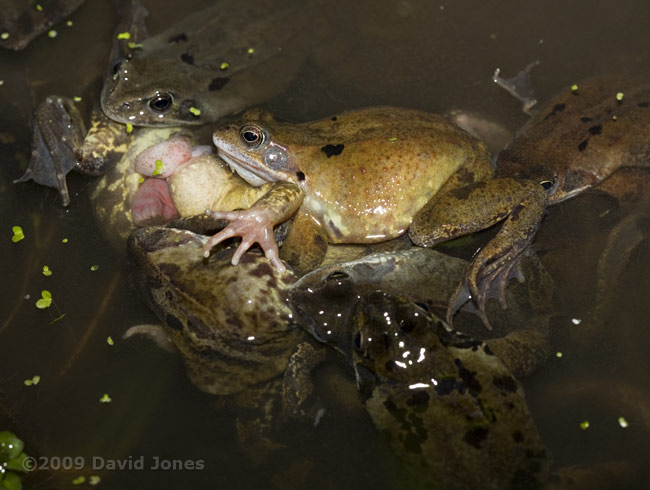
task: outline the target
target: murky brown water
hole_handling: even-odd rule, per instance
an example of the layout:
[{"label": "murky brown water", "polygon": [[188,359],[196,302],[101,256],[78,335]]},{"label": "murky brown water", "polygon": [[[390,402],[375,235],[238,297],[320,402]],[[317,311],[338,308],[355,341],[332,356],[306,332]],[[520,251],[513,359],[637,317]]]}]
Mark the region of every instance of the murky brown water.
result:
[{"label": "murky brown water", "polygon": [[[40,37],[23,53],[0,52],[1,148],[0,211],[2,218],[0,320],[0,429],[11,428],[25,440],[28,453],[36,455],[115,458],[144,457],[146,467],[153,457],[205,461],[205,469],[192,471],[104,471],[34,472],[28,481],[39,488],[65,488],[77,474],[101,474],[104,488],[171,488],[175,487],[268,488],[269,473],[252,465],[236,448],[232,423],[186,380],[179,361],[144,341],[120,342],[121,334],[131,325],[155,321],[129,284],[122,255],[106,246],[92,218],[88,191],[93,182],[74,175],[69,180],[74,203],[62,210],[55,192],[31,184],[13,185],[29,158],[29,115],[33,106],[49,94],[82,95],[86,101],[98,99],[99,80],[106,64],[115,17],[108,0],[94,0],[73,14],[74,27],[57,26],[57,38]],[[480,112],[514,130],[526,120],[517,102],[490,81],[496,66],[509,77],[535,59],[542,61],[532,74],[539,101],[583,77],[612,71],[646,75],[650,67],[650,3],[638,1],[538,1],[532,2],[459,0],[451,2],[384,1],[324,2],[324,10],[341,29],[328,64],[307,63],[286,92],[269,101],[266,107],[284,117],[302,121],[366,105],[399,105],[437,112],[458,108]],[[526,384],[530,406],[558,467],[578,463],[628,461],[632,469],[646,472],[650,424],[648,307],[648,242],[642,243],[624,272],[624,290],[611,292],[614,307],[605,312],[612,339],[594,344],[567,335],[570,318],[586,318],[594,311],[595,265],[606,234],[619,217],[612,199],[588,195],[552,208],[539,235],[538,247],[566,302],[557,323],[557,348],[565,356],[553,359]],[[327,418],[297,455],[309,451],[324,488],[398,488],[390,476],[393,463],[369,423],[353,427]],[[179,18],[178,1],[163,9],[160,2],[148,1],[152,33]],[[40,311],[33,305],[43,288],[52,291],[55,307]],[[11,243],[11,225],[22,225],[26,238],[18,244]],[[22,380],[41,375],[40,385],[26,388]],[[210,2],[185,0],[182,6],[190,10]],[[114,402],[102,405],[97,400],[108,392]],[[40,274],[44,264],[55,272],[50,278]],[[625,416],[630,426],[622,430],[616,419]],[[118,342],[113,348],[105,343],[109,334]],[[301,488],[297,479],[281,488]],[[586,419],[592,424],[587,431],[578,426]],[[48,325],[61,311],[66,318]]]}]

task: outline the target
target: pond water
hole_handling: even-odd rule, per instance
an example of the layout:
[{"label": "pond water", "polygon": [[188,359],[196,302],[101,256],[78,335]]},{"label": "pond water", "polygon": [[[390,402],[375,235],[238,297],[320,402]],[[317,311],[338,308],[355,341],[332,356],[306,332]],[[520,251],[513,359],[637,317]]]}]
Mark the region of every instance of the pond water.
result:
[{"label": "pond water", "polygon": [[[32,472],[26,480],[29,488],[71,488],[71,480],[80,474],[101,474],[103,488],[225,487],[232,489],[263,488],[303,488],[299,474],[313,472],[308,481],[316,488],[401,488],[392,456],[368,419],[324,419],[308,438],[300,437],[279,468],[255,465],[237,449],[235,432],[228,414],[190,384],[178,359],[143,340],[121,341],[121,335],[132,325],[157,321],[130,284],[123,251],[110,248],[93,219],[89,194],[93,181],[71,174],[69,185],[73,199],[70,208],[62,209],[56,192],[31,184],[14,185],[10,182],[21,175],[30,157],[30,110],[48,95],[82,96],[86,102],[98,100],[100,80],[107,62],[116,16],[108,0],[92,0],[72,14],[73,27],[57,26],[58,37],[40,36],[23,52],[0,52],[1,147],[0,212],[4,239],[0,240],[0,430],[9,428],[25,440],[27,452],[32,455],[111,459],[144,458],[146,469],[155,459],[203,461],[201,469],[179,471],[86,469]],[[537,98],[543,102],[558,90],[588,76],[610,72],[649,76],[650,3],[638,1],[497,1],[457,0],[453,2],[365,0],[356,2],[324,1],[314,15],[325,15],[336,30],[327,61],[308,59],[287,89],[263,105],[281,117],[302,121],[370,105],[396,105],[437,112],[459,109],[480,113],[514,131],[527,120],[519,103],[490,80],[496,67],[508,78],[536,59],[541,63],[532,73]],[[650,415],[647,317],[650,256],[647,239],[633,252],[622,273],[622,287],[610,290],[608,306],[601,314],[612,337],[595,343],[567,334],[572,318],[588,322],[595,310],[596,266],[607,233],[621,217],[612,198],[587,194],[550,209],[535,246],[555,280],[564,303],[554,322],[556,356],[525,383],[529,405],[557,467],[598,462],[625,462],[619,481],[647,479]],[[149,30],[155,33],[211,1],[149,2]],[[44,311],[34,306],[44,288],[52,292],[54,306]],[[26,238],[17,244],[11,242],[11,226],[22,226]],[[26,387],[23,380],[40,375],[39,385]],[[48,278],[41,273],[45,264],[55,273]],[[98,403],[104,393],[109,394],[113,403]],[[622,429],[618,417],[624,417],[630,426]],[[591,424],[586,431],[579,427],[585,420]]]}]

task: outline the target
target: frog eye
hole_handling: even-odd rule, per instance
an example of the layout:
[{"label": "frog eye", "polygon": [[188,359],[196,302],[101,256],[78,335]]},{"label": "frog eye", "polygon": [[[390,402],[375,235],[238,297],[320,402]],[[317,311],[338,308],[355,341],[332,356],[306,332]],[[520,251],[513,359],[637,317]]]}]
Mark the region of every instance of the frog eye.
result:
[{"label": "frog eye", "polygon": [[167,112],[173,105],[174,99],[172,94],[165,92],[156,92],[155,96],[149,99],[148,104],[149,109],[155,114],[163,114]]},{"label": "frog eye", "polygon": [[248,125],[241,128],[240,132],[240,136],[242,140],[248,147],[252,149],[257,148],[263,143],[264,139],[264,133],[258,126]]}]

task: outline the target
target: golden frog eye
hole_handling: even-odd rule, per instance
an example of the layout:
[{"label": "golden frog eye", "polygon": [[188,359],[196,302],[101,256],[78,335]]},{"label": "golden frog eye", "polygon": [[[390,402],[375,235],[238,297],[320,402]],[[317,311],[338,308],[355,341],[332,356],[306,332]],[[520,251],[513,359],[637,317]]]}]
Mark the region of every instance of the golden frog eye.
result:
[{"label": "golden frog eye", "polygon": [[259,147],[263,143],[264,139],[264,133],[259,127],[251,125],[246,125],[241,128],[240,132],[240,136],[245,145],[252,149]]}]

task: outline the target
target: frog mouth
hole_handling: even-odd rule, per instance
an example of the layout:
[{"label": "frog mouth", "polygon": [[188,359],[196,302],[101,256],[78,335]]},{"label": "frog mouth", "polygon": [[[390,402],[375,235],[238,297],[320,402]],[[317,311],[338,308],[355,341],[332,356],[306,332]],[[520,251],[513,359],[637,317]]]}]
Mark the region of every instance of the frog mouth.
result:
[{"label": "frog mouth", "polygon": [[231,151],[230,147],[222,142],[218,141],[214,138],[214,143],[218,151],[218,156],[228,164],[232,171],[235,171],[242,178],[251,185],[258,187],[273,180],[273,178],[264,168],[249,160],[236,157],[237,152]]}]

